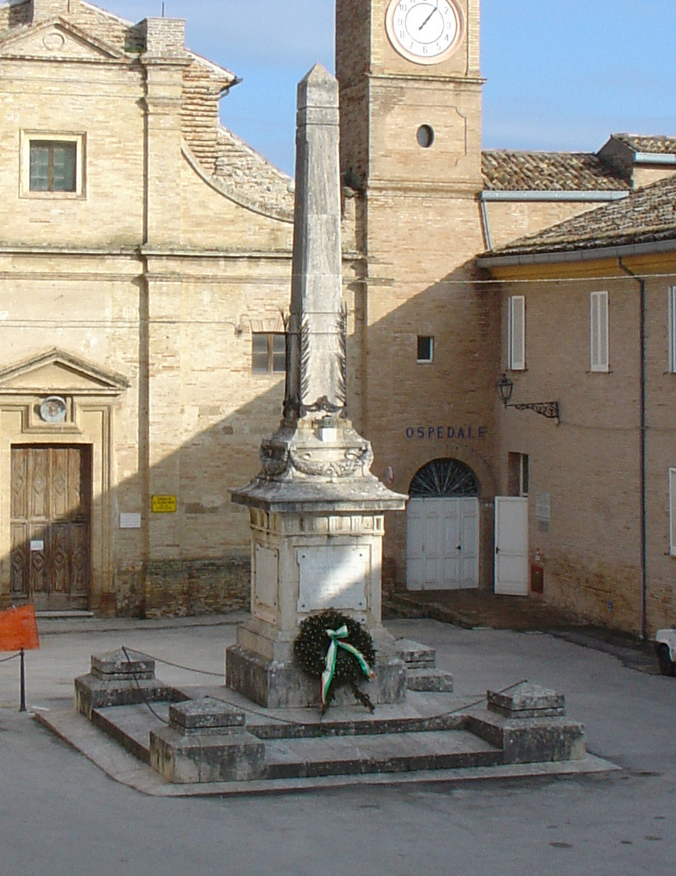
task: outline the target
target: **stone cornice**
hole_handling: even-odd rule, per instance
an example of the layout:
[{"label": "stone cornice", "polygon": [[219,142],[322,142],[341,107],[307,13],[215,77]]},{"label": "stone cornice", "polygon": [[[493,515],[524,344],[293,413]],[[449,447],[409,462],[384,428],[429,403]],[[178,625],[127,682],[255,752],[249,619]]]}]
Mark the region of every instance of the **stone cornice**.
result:
[{"label": "stone cornice", "polygon": [[468,76],[449,74],[433,74],[427,73],[423,74],[413,73],[382,73],[372,72],[367,74],[368,78],[373,81],[394,82],[392,83],[409,82],[425,85],[431,88],[441,84],[449,84],[468,85],[478,87],[482,87],[486,81],[485,77],[477,76]]}]

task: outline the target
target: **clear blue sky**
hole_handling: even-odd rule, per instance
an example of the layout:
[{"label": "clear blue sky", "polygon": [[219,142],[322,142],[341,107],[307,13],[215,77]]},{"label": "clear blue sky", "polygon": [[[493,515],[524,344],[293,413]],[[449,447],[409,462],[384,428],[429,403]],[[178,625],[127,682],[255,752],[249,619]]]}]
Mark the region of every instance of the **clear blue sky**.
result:
[{"label": "clear blue sky", "polygon": [[[676,48],[676,0],[482,0],[482,71],[488,80],[484,90],[484,148],[598,150],[611,132],[676,135]],[[333,71],[334,0],[165,0],[166,16],[187,19],[187,47],[234,71],[244,81],[221,103],[222,122],[283,170],[293,173],[295,86],[317,60]],[[162,0],[98,0],[96,4],[133,21],[161,14]]]}]

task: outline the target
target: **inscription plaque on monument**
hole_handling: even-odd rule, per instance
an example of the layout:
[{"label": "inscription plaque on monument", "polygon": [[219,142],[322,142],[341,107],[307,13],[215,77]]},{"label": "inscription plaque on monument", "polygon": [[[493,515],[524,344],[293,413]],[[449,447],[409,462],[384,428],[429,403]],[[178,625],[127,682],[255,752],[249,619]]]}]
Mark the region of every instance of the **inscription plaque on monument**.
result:
[{"label": "inscription plaque on monument", "polygon": [[278,606],[278,570],[279,554],[277,550],[255,545],[254,589],[253,611],[256,616],[267,621],[274,622]]},{"label": "inscription plaque on monument", "polygon": [[366,562],[368,554],[366,549],[352,546],[309,547],[298,551],[299,577],[299,591],[298,610],[302,612],[319,611],[327,608],[361,610],[366,610]]}]

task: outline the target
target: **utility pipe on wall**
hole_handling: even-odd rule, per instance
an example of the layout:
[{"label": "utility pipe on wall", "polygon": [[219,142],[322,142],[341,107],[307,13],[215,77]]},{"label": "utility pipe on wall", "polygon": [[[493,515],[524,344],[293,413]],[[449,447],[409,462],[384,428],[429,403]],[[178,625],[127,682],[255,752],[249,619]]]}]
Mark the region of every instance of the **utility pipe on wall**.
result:
[{"label": "utility pipe on wall", "polygon": [[640,294],[639,337],[640,357],[640,535],[641,567],[641,636],[642,640],[647,640],[647,522],[646,473],[647,438],[646,393],[646,287],[645,280],[626,267],[620,257],[617,262],[621,270],[639,283]]}]

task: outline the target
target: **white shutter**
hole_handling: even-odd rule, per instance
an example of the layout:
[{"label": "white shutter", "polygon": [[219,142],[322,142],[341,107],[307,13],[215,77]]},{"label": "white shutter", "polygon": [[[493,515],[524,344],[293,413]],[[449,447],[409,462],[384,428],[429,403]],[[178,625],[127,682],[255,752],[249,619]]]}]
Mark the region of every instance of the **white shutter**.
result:
[{"label": "white shutter", "polygon": [[671,373],[676,373],[676,287],[670,287],[668,290],[668,371]]},{"label": "white shutter", "polygon": [[526,366],[525,333],[525,296],[511,296],[508,300],[508,369],[513,370],[524,370]]},{"label": "white shutter", "polygon": [[590,332],[591,372],[607,372],[609,368],[608,341],[608,292],[592,292],[590,298]]},{"label": "white shutter", "polygon": [[669,469],[669,488],[670,510],[670,551],[671,555],[676,555],[676,468]]}]

